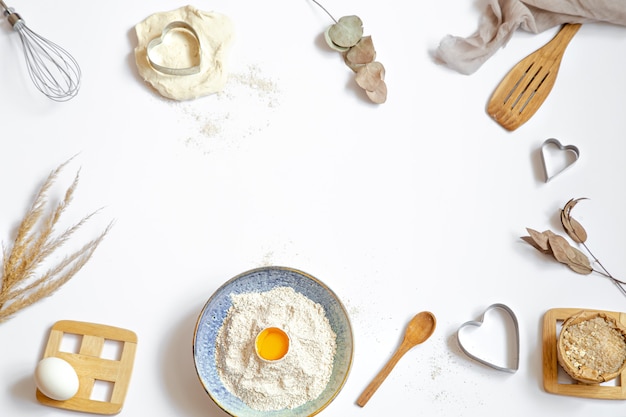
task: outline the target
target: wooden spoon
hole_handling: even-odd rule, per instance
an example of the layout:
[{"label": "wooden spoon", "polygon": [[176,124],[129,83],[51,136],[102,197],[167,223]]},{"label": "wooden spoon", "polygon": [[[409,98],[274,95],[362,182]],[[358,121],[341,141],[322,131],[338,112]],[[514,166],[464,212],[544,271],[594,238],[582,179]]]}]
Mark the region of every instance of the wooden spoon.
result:
[{"label": "wooden spoon", "polygon": [[523,59],[510,70],[495,90],[488,104],[487,109],[488,114],[507,130],[514,130],[530,119],[546,99],[555,83],[556,78],[565,49],[573,37],[580,28],[581,24],[565,24],[551,41]]},{"label": "wooden spoon", "polygon": [[387,363],[370,383],[357,400],[357,405],[363,407],[380,386],[403,355],[413,347],[427,340],[434,332],[436,325],[436,318],[431,312],[420,312],[410,321],[405,331],[404,337],[402,342],[396,351]]}]

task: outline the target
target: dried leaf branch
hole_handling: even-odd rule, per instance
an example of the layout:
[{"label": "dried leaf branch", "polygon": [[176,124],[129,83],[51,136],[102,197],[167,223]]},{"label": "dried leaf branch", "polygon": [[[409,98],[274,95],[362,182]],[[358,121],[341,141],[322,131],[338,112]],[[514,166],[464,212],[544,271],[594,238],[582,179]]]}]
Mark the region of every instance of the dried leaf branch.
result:
[{"label": "dried leaf branch", "polygon": [[[564,264],[577,273],[587,275],[594,272],[610,279],[626,297],[625,282],[617,279],[610,273],[590,250],[586,243],[588,236],[586,231],[582,225],[575,219],[571,215],[572,210],[578,202],[586,198],[579,198],[569,200],[561,211],[560,217],[562,226],[569,237],[577,244],[581,245],[586,251],[592,259],[592,261],[582,252],[578,249],[570,244],[565,238],[549,230],[541,232],[528,228],[526,229],[530,236],[523,236],[522,239],[540,251],[545,254],[551,255],[559,262]],[[593,269],[592,264],[598,265],[601,269]]]},{"label": "dried leaf branch", "polygon": [[387,86],[384,80],[385,76],[385,68],[380,62],[376,61],[376,51],[371,36],[363,36],[363,22],[359,17],[354,15],[346,16],[336,19],[317,0],[311,0],[318,6],[335,22],[328,27],[324,34],[326,42],[330,48],[341,53],[347,66],[354,71],[356,84],[364,90],[369,99],[374,103],[381,104],[387,100]]},{"label": "dried leaf branch", "polygon": [[80,249],[65,256],[55,264],[42,273],[39,272],[50,256],[59,252],[62,247],[97,211],[90,214],[60,233],[55,232],[56,226],[72,200],[78,183],[79,174],[77,173],[71,185],[66,191],[63,199],[54,207],[48,208],[48,192],[61,171],[67,164],[69,160],[51,172],[39,190],[30,208],[19,225],[13,244],[9,247],[3,247],[3,260],[0,278],[0,322],[5,321],[19,311],[52,294],[68,281],[84,266],[111,228],[111,223],[95,238],[83,245]]}]

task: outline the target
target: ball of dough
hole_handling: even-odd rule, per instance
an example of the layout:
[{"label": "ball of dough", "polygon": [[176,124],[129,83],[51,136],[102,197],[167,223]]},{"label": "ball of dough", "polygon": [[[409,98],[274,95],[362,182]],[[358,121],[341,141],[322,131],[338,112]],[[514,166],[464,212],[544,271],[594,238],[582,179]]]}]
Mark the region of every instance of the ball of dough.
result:
[{"label": "ball of dough", "polygon": [[[191,6],[186,6],[167,12],[157,12],[135,26],[138,43],[135,49],[135,59],[139,74],[143,79],[165,97],[176,100],[189,100],[215,93],[222,90],[227,80],[227,59],[234,40],[234,27],[230,19],[226,16],[218,13],[201,11]],[[185,75],[175,75],[157,71],[151,64],[148,58],[148,44],[154,39],[161,37],[165,28],[173,22],[183,22],[190,26],[196,33],[199,46],[199,71],[193,74]],[[169,59],[175,66],[177,57],[174,50]]]}]

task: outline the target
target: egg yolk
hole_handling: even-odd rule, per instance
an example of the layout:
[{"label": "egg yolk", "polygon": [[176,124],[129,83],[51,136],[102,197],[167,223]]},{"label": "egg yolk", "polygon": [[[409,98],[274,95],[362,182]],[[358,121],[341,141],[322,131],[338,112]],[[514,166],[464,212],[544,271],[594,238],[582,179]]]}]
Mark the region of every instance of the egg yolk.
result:
[{"label": "egg yolk", "polygon": [[285,356],[289,348],[289,339],[286,333],[278,328],[272,327],[264,329],[257,337],[256,342],[256,349],[260,357],[266,360],[271,361],[279,360]]}]

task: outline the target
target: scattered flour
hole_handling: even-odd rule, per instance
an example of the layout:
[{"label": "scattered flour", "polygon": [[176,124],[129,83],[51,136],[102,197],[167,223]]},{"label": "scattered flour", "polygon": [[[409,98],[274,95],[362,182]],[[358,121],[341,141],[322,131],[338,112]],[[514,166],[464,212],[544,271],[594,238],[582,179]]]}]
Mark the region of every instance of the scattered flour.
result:
[{"label": "scattered flour", "polygon": [[223,90],[212,95],[195,101],[177,102],[172,103],[184,113],[184,123],[190,130],[185,132],[184,142],[189,146],[195,148],[206,154],[224,148],[238,145],[242,140],[269,127],[272,114],[280,104],[280,91],[276,82],[270,78],[263,75],[259,67],[255,65],[249,65],[242,70],[231,72]]},{"label": "scattered flour", "polygon": [[[219,375],[227,389],[253,409],[264,411],[295,408],[318,397],[324,390],[331,376],[336,348],[336,337],[324,312],[323,307],[289,287],[278,287],[266,292],[257,293],[231,294],[232,304],[218,333],[216,344],[216,360]],[[266,327],[280,327],[290,336],[291,342],[289,352],[280,362],[265,362],[259,359],[255,351],[254,346],[256,335]]]}]

